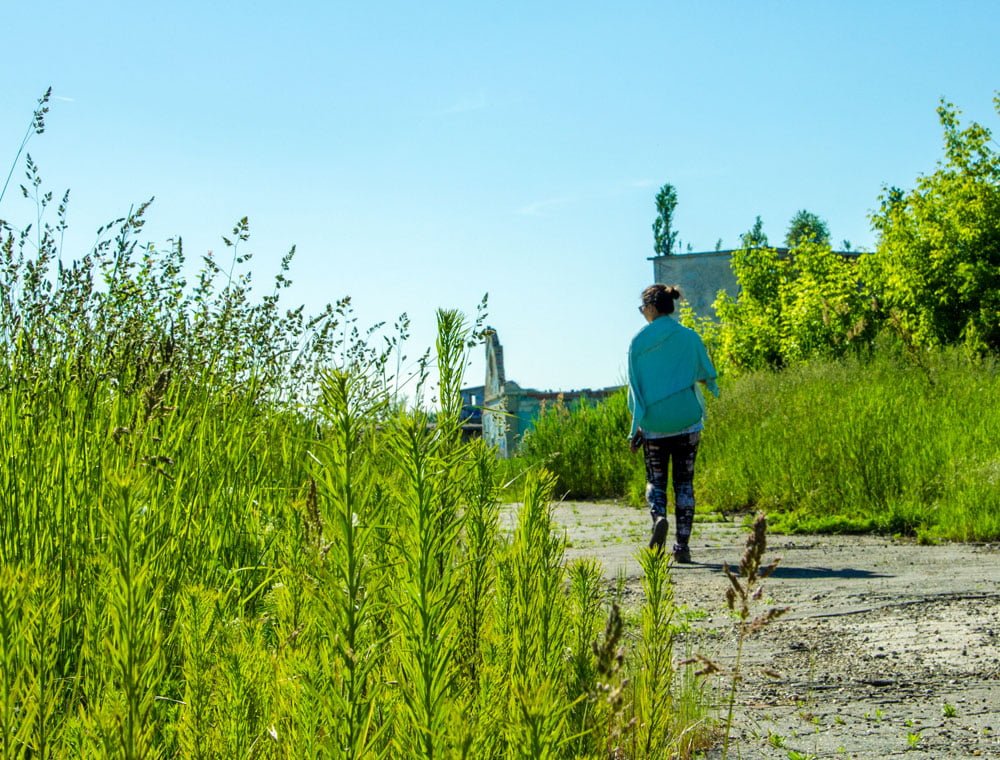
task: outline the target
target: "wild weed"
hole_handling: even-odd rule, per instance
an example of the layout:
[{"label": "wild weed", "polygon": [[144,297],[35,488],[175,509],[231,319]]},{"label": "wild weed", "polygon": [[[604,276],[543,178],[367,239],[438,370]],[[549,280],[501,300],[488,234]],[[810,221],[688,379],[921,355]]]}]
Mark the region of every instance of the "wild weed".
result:
[{"label": "wild weed", "polygon": [[563,733],[566,721],[537,721],[533,693],[537,688],[547,692],[553,714],[561,715],[568,709],[567,694],[556,687],[563,682],[563,657],[567,620],[566,598],[563,592],[563,561],[564,541],[554,532],[550,501],[555,481],[550,474],[529,473],[525,484],[524,501],[518,516],[518,524],[509,547],[500,561],[499,571],[504,580],[501,588],[502,628],[497,632],[507,639],[500,664],[509,687],[508,696],[511,713],[518,718],[508,729],[509,742],[523,731],[528,731],[535,741],[550,747],[558,745],[563,737],[539,737],[536,732],[542,728]]},{"label": "wild weed", "polygon": [[157,557],[168,548],[142,482],[124,476],[112,485],[108,504],[102,505],[101,518],[108,531],[108,542],[103,571],[103,615],[108,621],[101,638],[105,668],[100,675],[105,700],[96,716],[95,728],[102,738],[105,755],[133,760],[157,755],[162,708],[155,699],[162,692],[166,674],[163,644],[162,589],[156,581],[155,568]]},{"label": "wild weed", "polygon": [[988,540],[999,535],[1000,491],[995,440],[1000,436],[1000,417],[989,400],[1000,394],[1000,376],[994,359],[971,359],[954,349],[925,356],[933,382],[923,370],[886,350],[867,360],[815,361],[782,371],[749,374],[727,383],[721,398],[712,402],[696,480],[702,501],[724,511],[736,511],[754,505],[768,508],[774,528],[797,531],[880,532],[959,540]]},{"label": "wild weed", "polygon": [[221,650],[220,636],[224,623],[218,619],[222,607],[219,595],[207,589],[191,586],[178,596],[178,623],[176,633],[179,637],[184,687],[182,698],[183,705],[178,717],[177,732],[179,748],[184,757],[200,760],[214,756],[212,734],[218,706],[213,698],[219,686],[217,673]]},{"label": "wild weed", "polygon": [[628,493],[631,482],[644,477],[641,458],[630,454],[625,438],[630,424],[625,393],[623,389],[604,401],[593,404],[581,401],[570,406],[560,400],[544,409],[522,441],[517,454],[525,466],[543,466],[557,476],[556,492],[578,498],[620,497]]},{"label": "wild weed", "polygon": [[[571,720],[580,738],[577,744],[577,754],[586,754],[584,738],[589,736],[590,727],[596,723],[592,702],[596,687],[600,659],[597,655],[597,638],[600,631],[601,614],[605,603],[603,568],[595,560],[578,560],[568,565],[570,604],[569,633],[572,644],[570,664],[573,676],[573,695],[589,697],[574,704]],[[614,637],[606,635],[606,641]]]},{"label": "wild weed", "polygon": [[481,439],[471,444],[469,476],[466,482],[464,528],[460,545],[462,580],[459,585],[459,658],[460,676],[468,695],[469,702],[474,704],[478,696],[484,658],[484,645],[491,635],[491,601],[496,589],[496,566],[499,541],[500,482],[498,476],[499,462],[494,451],[485,445]]},{"label": "wild weed", "polygon": [[390,440],[394,459],[403,471],[405,489],[396,505],[399,510],[397,537],[401,559],[393,608],[393,618],[401,639],[397,651],[401,694],[405,715],[396,749],[398,756],[433,757],[443,754],[450,741],[454,706],[449,699],[455,682],[457,654],[455,608],[458,590],[453,559],[461,524],[454,512],[442,514],[437,511],[442,503],[450,500],[448,489],[452,486],[443,475],[458,464],[447,453],[440,433],[430,429],[424,416],[416,416],[403,421]]},{"label": "wild weed", "polygon": [[674,612],[668,564],[664,556],[644,550],[638,556],[643,572],[644,599],[641,609],[640,637],[637,646],[636,692],[635,705],[637,723],[635,733],[636,754],[647,757],[659,747],[667,746],[670,738],[670,709],[674,672],[671,625]]},{"label": "wild weed", "polygon": [[[570,600],[569,623],[570,648],[569,654],[573,678],[571,692],[570,722],[575,735],[572,744],[575,757],[623,757],[634,723],[630,699],[632,692],[627,659],[626,626],[619,603],[606,593],[603,568],[592,560],[578,560],[568,566]],[[601,636],[601,618],[607,617]]]},{"label": "wild weed", "polygon": [[[727,607],[736,615],[736,648],[732,666],[728,669],[729,693],[725,703],[727,709],[724,730],[723,758],[728,757],[737,691],[742,680],[742,660],[745,644],[748,638],[787,612],[789,608],[770,607],[759,613],[755,613],[763,597],[763,581],[773,573],[781,559],[776,559],[767,566],[763,566],[763,556],[766,550],[767,519],[765,513],[758,513],[746,541],[746,547],[736,573],[726,563],[722,567],[730,583],[725,596]],[[701,658],[704,665],[703,672],[718,672],[721,668],[715,663]]]},{"label": "wild weed", "polygon": [[630,699],[640,699],[624,648],[630,632],[613,608],[602,640],[600,620],[608,607],[596,564],[566,570],[563,538],[551,520],[552,476],[535,467],[520,480],[524,502],[512,537],[500,531],[501,464],[483,442],[463,443],[458,429],[460,374],[478,331],[455,312],[439,313],[440,410],[434,415],[399,404],[400,353],[408,320],[400,316],[393,336],[358,328],[347,297],[311,316],[279,307],[293,252],[284,257],[272,292],[255,301],[250,274],[249,221],[241,218],[227,237],[225,263],[206,254],[189,286],[180,239],[162,248],[140,241],[150,204],[142,204],[100,229],[94,246],[77,257],[60,249],[67,208],[43,189],[37,164],[26,160],[26,195],[36,208],[29,225],[0,222],[0,519],[0,758],[53,757],[474,757],[479,758],[604,756],[626,745]]},{"label": "wild weed", "polygon": [[0,754],[3,759],[17,757],[26,739],[26,723],[21,719],[29,689],[27,683],[27,668],[25,619],[28,615],[39,614],[28,606],[26,598],[30,581],[29,574],[19,568],[0,565]]},{"label": "wild weed", "polygon": [[369,756],[378,733],[372,719],[379,698],[377,672],[388,639],[380,621],[386,600],[377,590],[387,581],[384,572],[372,563],[376,526],[383,518],[372,456],[373,422],[382,417],[387,397],[369,387],[360,371],[341,370],[329,373],[323,381],[321,410],[328,435],[316,448],[322,466],[317,470],[318,497],[309,496],[307,520],[316,520],[315,547],[308,550],[316,562],[314,591],[318,615],[309,633],[318,643],[318,653],[324,668],[309,680],[313,702],[324,706],[331,751],[350,758]]},{"label": "wild weed", "polygon": [[596,662],[596,677],[595,688],[589,696],[594,703],[595,715],[593,732],[598,753],[613,758],[623,757],[636,721],[635,717],[627,718],[632,704],[628,703],[630,681],[626,674],[626,647],[624,643],[624,623],[619,606],[612,602],[602,641],[594,641],[592,647]]}]

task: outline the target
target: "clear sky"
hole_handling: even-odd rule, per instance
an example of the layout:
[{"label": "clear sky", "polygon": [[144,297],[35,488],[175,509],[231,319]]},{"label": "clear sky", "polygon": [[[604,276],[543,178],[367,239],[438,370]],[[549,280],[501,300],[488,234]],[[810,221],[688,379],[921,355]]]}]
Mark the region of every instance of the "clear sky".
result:
[{"label": "clear sky", "polygon": [[[255,282],[270,283],[283,253],[297,245],[290,304],[304,303],[310,311],[349,293],[362,323],[389,321],[405,310],[413,320],[412,357],[433,343],[434,309],[453,306],[469,313],[488,291],[489,319],[504,345],[508,379],[543,390],[600,387],[621,382],[628,339],[642,325],[637,296],[652,280],[654,195],[668,181],[678,192],[676,230],[696,250],[734,247],[759,214],[772,243],[781,243],[791,215],[804,207],[827,220],[833,241],[866,248],[876,243],[868,219],[884,184],[909,188],[941,158],[941,139],[935,109],[943,95],[971,119],[997,129],[991,98],[1000,85],[1000,2],[889,0],[710,2],[192,2],[6,2],[0,83],[0,166],[6,176],[38,97],[51,84],[54,95],[45,133],[28,144],[50,190],[72,192],[65,257],[83,255],[99,225],[155,195],[145,235],[155,243],[180,235],[193,267],[244,214],[250,217]],[[0,218],[28,221],[34,212],[10,190],[0,206]],[[483,362],[477,351],[466,381],[482,383]]]}]

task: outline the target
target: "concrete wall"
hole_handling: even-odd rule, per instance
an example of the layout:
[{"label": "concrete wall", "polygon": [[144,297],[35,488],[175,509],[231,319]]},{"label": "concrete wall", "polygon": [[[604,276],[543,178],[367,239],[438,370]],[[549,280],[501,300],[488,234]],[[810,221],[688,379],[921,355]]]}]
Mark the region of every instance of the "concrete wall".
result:
[{"label": "concrete wall", "polygon": [[715,318],[716,314],[712,307],[719,290],[723,290],[733,297],[737,295],[739,288],[730,265],[732,251],[718,251],[651,257],[654,268],[654,282],[677,286],[685,299],[698,316]]}]

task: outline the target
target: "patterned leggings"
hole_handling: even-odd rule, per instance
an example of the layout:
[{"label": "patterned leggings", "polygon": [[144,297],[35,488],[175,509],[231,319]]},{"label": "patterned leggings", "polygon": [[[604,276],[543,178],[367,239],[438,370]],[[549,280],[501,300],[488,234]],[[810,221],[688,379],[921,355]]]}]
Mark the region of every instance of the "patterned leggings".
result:
[{"label": "patterned leggings", "polygon": [[666,515],[668,470],[671,462],[673,467],[673,486],[675,501],[676,537],[678,545],[687,546],[691,534],[695,507],[693,483],[695,461],[700,438],[700,432],[659,438],[647,439],[643,443],[647,483],[646,498],[653,520]]}]

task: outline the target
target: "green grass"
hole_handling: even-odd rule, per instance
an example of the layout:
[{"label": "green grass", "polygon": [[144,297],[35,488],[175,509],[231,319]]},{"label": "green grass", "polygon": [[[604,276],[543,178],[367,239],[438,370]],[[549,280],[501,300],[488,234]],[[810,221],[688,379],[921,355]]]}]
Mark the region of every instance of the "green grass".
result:
[{"label": "green grass", "polygon": [[535,421],[533,427],[523,438],[512,470],[515,474],[522,467],[544,467],[555,475],[557,494],[578,499],[601,498],[625,494],[641,471],[642,459],[640,455],[630,455],[626,441],[630,420],[624,390],[599,403],[577,402],[570,406],[560,401],[546,407]]},{"label": "green grass", "polygon": [[[709,400],[708,415],[697,462],[695,483],[700,519],[711,519],[711,514],[766,510],[776,532],[880,533],[912,536],[928,542],[943,540],[976,541],[1000,539],[1000,374],[995,356],[976,360],[955,349],[926,353],[918,361],[886,348],[870,359],[815,360],[783,370],[758,372],[723,381],[721,398]],[[512,471],[547,465],[557,476],[557,491],[573,498],[627,498],[634,506],[643,506],[644,476],[641,454],[629,455],[625,437],[629,422],[623,392],[598,405],[568,409],[558,405],[546,411],[525,440],[518,458],[506,466]]]},{"label": "green grass", "polygon": [[[292,256],[285,257],[272,294],[255,301],[240,246],[250,234],[244,219],[233,229],[232,262],[225,270],[209,257],[189,287],[180,244],[163,251],[135,244],[146,207],[119,221],[86,256],[71,264],[57,247],[65,211],[47,223],[49,197],[39,192],[36,224],[23,230],[0,221],[0,728],[0,758],[271,758],[602,757],[635,742],[639,710],[666,693],[682,708],[657,725],[657,747],[627,757],[688,756],[709,737],[703,700],[687,669],[662,656],[655,685],[634,685],[648,652],[670,653],[673,631],[662,625],[631,647],[599,565],[567,566],[563,541],[552,520],[554,477],[538,467],[518,477],[520,506],[512,533],[500,529],[501,468],[492,449],[461,439],[459,386],[476,330],[456,311],[439,311],[436,359],[441,400],[432,425],[428,412],[402,407],[392,367],[406,336],[405,317],[392,332],[358,329],[346,298],[313,317],[277,308]],[[673,601],[661,597],[657,615],[669,614]],[[417,372],[425,382],[429,357]]]},{"label": "green grass", "polygon": [[926,540],[992,540],[1000,536],[1000,409],[994,400],[1000,396],[1000,377],[995,359],[974,361],[953,350],[929,355],[921,367],[903,358],[884,355],[868,361],[814,362],[778,372],[756,373],[727,384],[722,397],[711,406],[709,429],[700,456],[697,485],[702,500],[723,511],[739,511],[751,506],[767,509],[775,530],[805,532],[876,532],[917,536]]},{"label": "green grass", "polygon": [[[565,591],[574,577],[550,514],[553,480],[543,471],[527,474],[516,527],[508,538],[499,531],[498,461],[480,442],[461,443],[457,421],[441,413],[432,427],[421,413],[385,413],[389,407],[362,374],[341,370],[323,376],[317,418],[190,382],[158,386],[156,370],[126,394],[105,378],[85,386],[63,370],[32,379],[22,366],[5,374],[0,451],[6,462],[0,556],[3,562],[0,722],[5,739],[3,757],[62,755],[125,757],[307,756],[384,757],[492,756],[595,757],[627,740],[633,706],[646,692],[625,690],[633,665],[624,648],[616,670],[600,669],[593,643],[612,606],[595,567],[570,600]],[[688,689],[668,658],[656,693]],[[657,630],[647,646],[669,647],[671,631]],[[602,689],[610,678],[620,681],[613,703]]]}]

